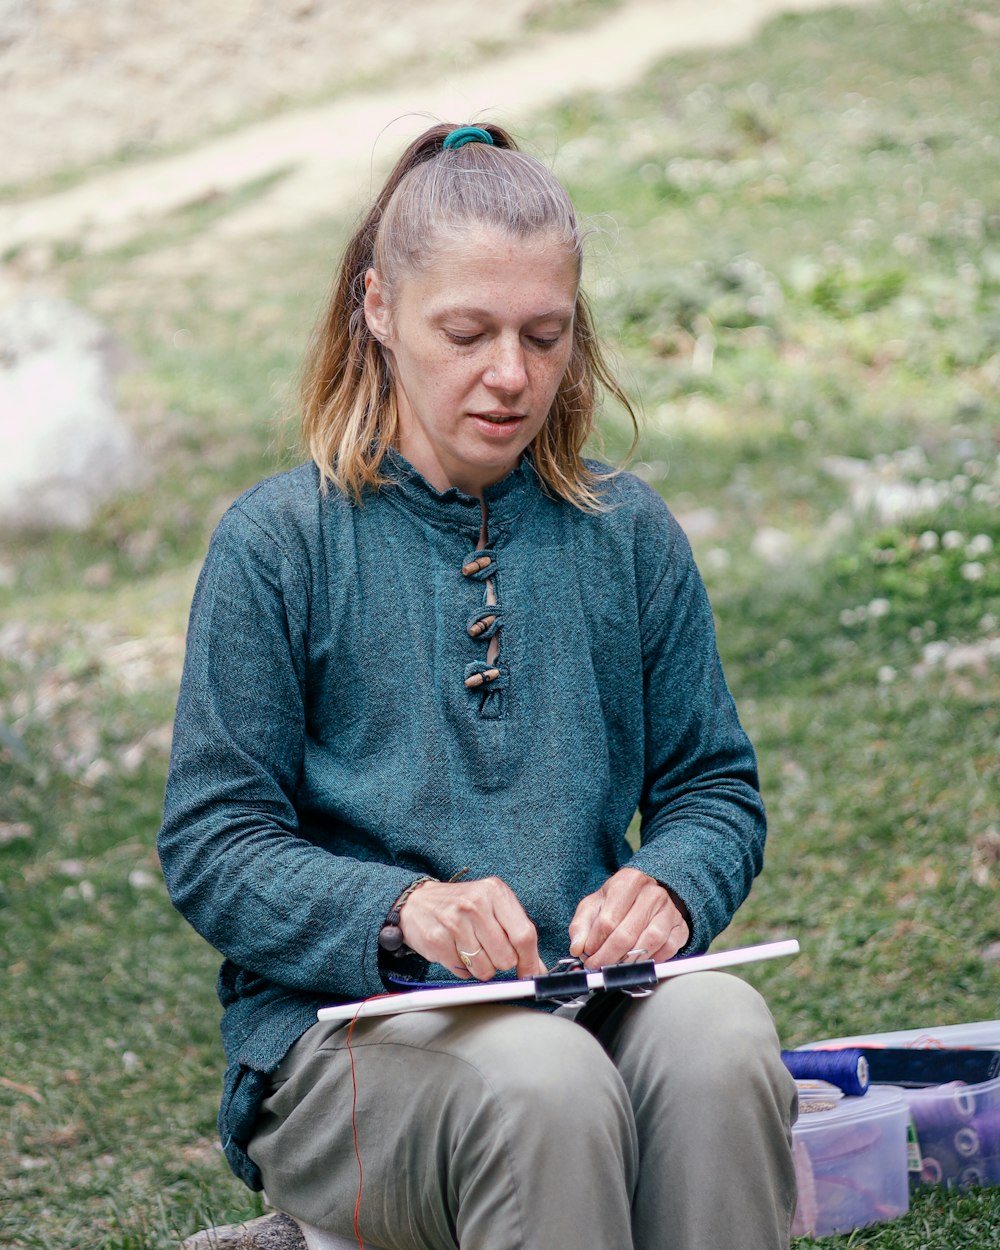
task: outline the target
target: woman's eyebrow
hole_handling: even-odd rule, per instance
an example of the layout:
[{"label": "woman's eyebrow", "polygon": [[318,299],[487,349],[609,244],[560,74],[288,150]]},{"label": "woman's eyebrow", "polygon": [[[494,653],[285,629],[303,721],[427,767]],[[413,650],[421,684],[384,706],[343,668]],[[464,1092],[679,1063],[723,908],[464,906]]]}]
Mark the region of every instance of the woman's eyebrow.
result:
[{"label": "woman's eyebrow", "polygon": [[[435,311],[433,315],[436,319],[444,319],[451,316],[466,316],[476,318],[492,319],[496,316],[495,311],[477,306],[456,304],[446,306]],[[547,320],[556,320],[567,324],[573,320],[575,308],[563,306],[526,317],[526,323]]]}]

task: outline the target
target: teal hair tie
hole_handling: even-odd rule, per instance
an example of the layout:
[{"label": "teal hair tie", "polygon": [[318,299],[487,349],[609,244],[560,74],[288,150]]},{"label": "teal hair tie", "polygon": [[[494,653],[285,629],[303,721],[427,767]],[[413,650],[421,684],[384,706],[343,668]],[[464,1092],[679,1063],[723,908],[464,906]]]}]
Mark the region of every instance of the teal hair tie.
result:
[{"label": "teal hair tie", "polygon": [[494,141],[489,132],[481,128],[473,126],[464,126],[452,130],[443,141],[443,149],[450,150],[459,148],[469,143],[476,142],[493,145]]}]

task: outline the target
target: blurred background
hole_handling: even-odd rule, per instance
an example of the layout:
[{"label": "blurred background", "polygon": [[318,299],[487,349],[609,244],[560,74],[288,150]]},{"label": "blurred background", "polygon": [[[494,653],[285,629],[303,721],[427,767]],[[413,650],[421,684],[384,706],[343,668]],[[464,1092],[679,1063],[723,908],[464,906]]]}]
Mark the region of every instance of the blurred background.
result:
[{"label": "blurred background", "polygon": [[[0,0],[0,1077],[0,1247],[150,1250],[261,1209],[224,1167],[213,1130],[221,1070],[214,982],[218,959],[169,907],[154,851],[189,600],[211,531],[230,500],[258,478],[297,461],[295,384],[304,346],[350,226],[400,147],[432,119],[497,119],[555,168],[594,227],[587,276],[600,327],[643,414],[643,441],[631,467],[663,493],[690,535],[713,600],[726,672],[759,755],[771,826],[766,872],[719,947],[797,936],[801,957],[746,973],[768,995],[786,1046],[833,1036],[997,1018],[1000,1008],[1000,6],[992,0],[885,0],[832,4],[764,0],[513,0],[484,14],[459,1],[221,0],[217,4]],[[849,1242],[892,1249],[998,1245],[999,1190],[917,1194],[910,1216]],[[602,415],[603,455],[618,459],[628,440],[613,406]]]}]

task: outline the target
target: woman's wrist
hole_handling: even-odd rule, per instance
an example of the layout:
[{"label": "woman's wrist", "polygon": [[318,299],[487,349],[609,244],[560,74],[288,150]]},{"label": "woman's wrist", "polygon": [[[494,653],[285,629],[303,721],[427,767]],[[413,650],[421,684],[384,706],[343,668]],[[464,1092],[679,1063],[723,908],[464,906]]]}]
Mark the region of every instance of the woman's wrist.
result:
[{"label": "woman's wrist", "polygon": [[380,930],[378,944],[381,950],[393,955],[403,955],[411,953],[405,943],[400,923],[402,908],[412,893],[422,885],[435,879],[427,875],[422,875],[409,884],[396,900],[389,912]]}]

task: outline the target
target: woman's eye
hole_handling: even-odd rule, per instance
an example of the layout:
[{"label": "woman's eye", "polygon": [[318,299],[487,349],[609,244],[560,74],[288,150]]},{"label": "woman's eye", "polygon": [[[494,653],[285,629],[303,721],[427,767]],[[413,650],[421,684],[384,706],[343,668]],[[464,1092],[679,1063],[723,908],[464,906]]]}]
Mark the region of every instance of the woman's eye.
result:
[{"label": "woman's eye", "polygon": [[450,331],[446,331],[447,338],[453,343],[460,345],[469,345],[475,343],[480,337],[479,333],[466,334],[462,334]]},{"label": "woman's eye", "polygon": [[542,350],[549,350],[558,344],[561,336],[549,337],[533,336],[530,341],[538,348]]}]

